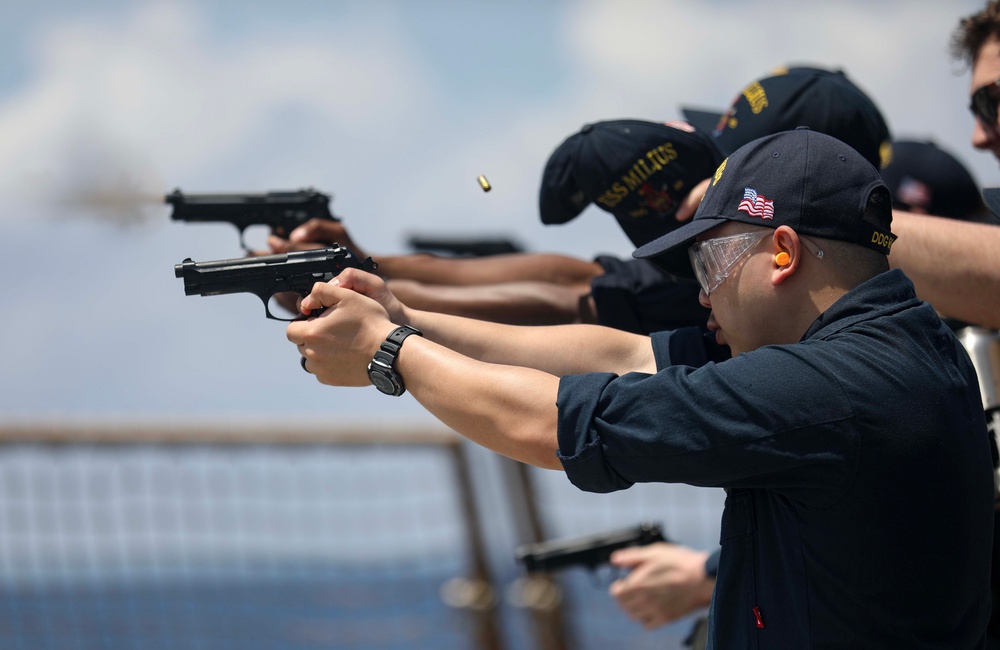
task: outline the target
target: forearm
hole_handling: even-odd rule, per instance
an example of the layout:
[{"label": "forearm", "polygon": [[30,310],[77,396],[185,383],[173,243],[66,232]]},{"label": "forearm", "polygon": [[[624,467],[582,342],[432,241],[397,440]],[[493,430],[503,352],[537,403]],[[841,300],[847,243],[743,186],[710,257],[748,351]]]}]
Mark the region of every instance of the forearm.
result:
[{"label": "forearm", "polygon": [[582,300],[590,291],[589,285],[571,286],[540,282],[516,282],[485,285],[462,286],[435,285],[406,280],[389,280],[387,284],[394,295],[402,302],[415,309],[510,324],[527,325],[567,324],[581,321],[580,305]]},{"label": "forearm", "polygon": [[[518,253],[469,258],[459,258],[417,253],[402,255],[372,255],[379,266],[378,273],[382,278],[403,279],[439,285],[475,285],[529,281],[568,285],[588,284],[592,278],[603,273],[603,267],[596,262],[558,254],[534,253]],[[362,259],[371,254],[356,243],[346,230],[342,222],[319,219],[313,219],[292,231],[288,240],[273,236],[268,239],[273,253],[281,253],[327,245],[336,242],[352,251]]]},{"label": "forearm", "polygon": [[564,285],[576,285],[589,283],[592,278],[604,271],[598,263],[566,256],[551,254],[508,254],[471,258],[455,258],[424,254],[413,254],[397,256],[381,256],[375,259],[379,264],[379,275],[391,279],[406,279],[430,284],[447,285],[479,285],[512,282],[536,281]]},{"label": "forearm", "polygon": [[649,337],[595,325],[520,326],[501,324],[406,308],[405,317],[408,323],[423,331],[427,338],[464,355],[484,362],[530,368],[543,371],[557,377],[588,372],[611,372],[619,374],[635,371],[654,373],[656,369],[651,341]]},{"label": "forearm", "polygon": [[303,314],[321,306],[330,306],[350,296],[341,292],[345,290],[378,304],[380,313],[397,325],[409,324],[421,330],[426,338],[474,359],[491,363],[519,366],[541,370],[556,376],[595,371],[612,372],[622,374],[633,371],[656,372],[651,338],[595,325],[522,326],[501,324],[410,308],[401,303],[389,290],[385,282],[368,273],[353,269],[347,269],[329,283],[317,283],[313,288],[313,293],[302,301]]},{"label": "forearm", "polygon": [[938,311],[954,319],[991,328],[1000,328],[1000,265],[996,261],[997,250],[1000,250],[1000,227],[971,223],[894,211],[892,229],[898,237],[888,258],[891,266],[903,270],[914,283],[918,296],[932,304]]},{"label": "forearm", "polygon": [[558,377],[532,369],[490,364],[471,359],[421,337],[410,336],[398,357],[396,367],[410,393],[431,413],[452,429],[475,443],[515,460],[548,469],[562,469],[557,457],[557,410],[556,403],[559,381]]}]

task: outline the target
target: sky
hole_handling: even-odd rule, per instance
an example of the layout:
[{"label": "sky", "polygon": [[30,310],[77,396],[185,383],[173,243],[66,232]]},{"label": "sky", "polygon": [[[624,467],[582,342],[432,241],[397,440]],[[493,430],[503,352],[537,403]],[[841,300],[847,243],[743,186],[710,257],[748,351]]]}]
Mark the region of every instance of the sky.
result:
[{"label": "sky", "polygon": [[[333,210],[372,256],[405,252],[408,235],[508,236],[533,252],[556,252],[588,258],[603,252],[627,257],[632,249],[610,215],[593,208],[565,226],[542,226],[536,210],[540,173],[552,149],[587,122],[614,118],[679,119],[681,105],[725,109],[743,87],[779,65],[803,63],[843,69],[880,107],[895,137],[931,139],[963,161],[983,186],[1000,185],[996,161],[969,146],[968,71],[948,56],[948,40],[959,19],[980,9],[983,0],[924,1],[884,0],[802,3],[789,0],[469,2],[435,0],[178,2],[39,0],[0,9],[0,227],[6,245],[1,260],[4,304],[0,314],[0,419],[7,420],[264,417],[284,420],[356,423],[433,422],[409,394],[395,401],[370,388],[329,388],[305,373],[281,323],[265,319],[263,307],[255,296],[186,297],[172,267],[186,258],[202,261],[241,256],[237,234],[230,225],[173,223],[161,197],[177,187],[186,192],[261,192],[312,187],[333,195]],[[494,188],[484,193],[475,179],[482,173]]]}]

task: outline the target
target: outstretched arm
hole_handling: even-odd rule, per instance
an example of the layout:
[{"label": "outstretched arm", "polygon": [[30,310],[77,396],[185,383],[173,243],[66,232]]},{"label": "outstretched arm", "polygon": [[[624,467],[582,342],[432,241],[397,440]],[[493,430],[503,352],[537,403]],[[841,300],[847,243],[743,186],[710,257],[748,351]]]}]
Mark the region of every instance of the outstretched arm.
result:
[{"label": "outstretched arm", "polygon": [[429,341],[421,340],[409,350],[404,350],[397,365],[398,370],[417,401],[446,425],[474,442],[510,458],[543,468],[563,469],[557,457],[557,398],[559,377],[529,368],[483,363],[469,358]]},{"label": "outstretched arm", "polygon": [[[517,326],[494,323],[455,316],[411,309],[399,302],[380,278],[356,269],[348,269],[331,281],[332,285],[353,290],[374,299],[386,309],[392,321],[398,324],[410,324],[423,331],[427,338],[469,357],[486,362],[534,368],[558,376],[588,372],[611,372],[622,374],[633,371],[653,373],[656,369],[650,337],[594,325]],[[302,309],[314,308],[315,303],[307,298],[302,301]]]},{"label": "outstretched arm", "polygon": [[593,322],[596,318],[590,294],[590,285],[571,286],[542,282],[512,282],[493,284],[461,286],[428,284],[409,280],[388,280],[391,290],[402,302],[415,309],[516,325],[542,325]]},{"label": "outstretched arm", "polygon": [[541,282],[562,286],[588,285],[592,278],[603,273],[603,268],[596,262],[557,254],[539,253],[513,253],[470,258],[454,258],[421,253],[408,255],[382,257],[378,259],[383,276],[388,278],[405,279],[431,284],[452,285],[486,285],[510,282]]},{"label": "outstretched arm", "polygon": [[[409,392],[431,413],[451,428],[474,442],[513,459],[545,468],[561,469],[557,456],[557,397],[559,377],[529,368],[491,364],[469,358],[422,337],[410,336],[400,351],[395,365]],[[329,284],[317,284],[313,291],[302,303],[304,309],[328,308],[319,317],[290,323],[286,334],[306,360],[306,367],[321,383],[338,386],[363,386],[368,384],[367,365],[381,343],[395,327],[386,311],[375,301],[351,290]]]},{"label": "outstretched arm", "polygon": [[597,318],[590,293],[590,285],[573,286],[543,282],[510,282],[462,286],[431,284],[409,280],[388,280],[389,287],[397,297],[412,308],[512,325],[552,325],[593,322]]},{"label": "outstretched arm", "polygon": [[[453,258],[422,253],[406,255],[383,255],[373,256],[379,265],[379,275],[386,278],[403,279],[438,285],[479,285],[509,282],[542,282],[566,286],[588,285],[591,279],[603,273],[603,268],[596,262],[558,254],[536,253],[514,253],[472,258]],[[353,241],[342,222],[318,219],[313,219],[294,230],[286,240],[272,235],[268,240],[273,252],[282,253],[325,245],[335,242],[351,250],[361,258],[371,255]]]},{"label": "outstretched arm", "polygon": [[1000,227],[897,211],[893,211],[892,230],[898,237],[891,249],[888,259],[891,267],[902,269],[914,283],[918,296],[930,303],[940,312],[954,319],[990,328],[1000,328],[1000,262],[997,257],[1000,246]]}]

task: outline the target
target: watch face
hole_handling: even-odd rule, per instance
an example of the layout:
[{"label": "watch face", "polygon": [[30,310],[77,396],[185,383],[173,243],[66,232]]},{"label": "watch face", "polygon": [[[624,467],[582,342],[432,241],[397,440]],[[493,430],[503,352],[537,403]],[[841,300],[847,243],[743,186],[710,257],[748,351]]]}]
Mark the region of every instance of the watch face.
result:
[{"label": "watch face", "polygon": [[372,368],[368,373],[371,381],[380,392],[390,395],[399,395],[399,386],[386,371]]}]

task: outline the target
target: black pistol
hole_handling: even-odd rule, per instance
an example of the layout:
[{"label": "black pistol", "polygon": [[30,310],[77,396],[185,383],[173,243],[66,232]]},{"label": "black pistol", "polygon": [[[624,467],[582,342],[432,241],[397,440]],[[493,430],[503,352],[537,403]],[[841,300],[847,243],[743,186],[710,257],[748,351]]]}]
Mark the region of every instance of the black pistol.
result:
[{"label": "black pistol", "polygon": [[176,221],[195,222],[229,222],[239,230],[241,247],[249,251],[244,238],[246,229],[251,226],[262,225],[269,226],[274,234],[285,238],[297,227],[314,218],[340,221],[332,213],[330,207],[330,195],[308,188],[295,191],[276,191],[254,194],[186,194],[177,189],[165,196],[165,203],[172,205],[172,219]]},{"label": "black pistol", "polygon": [[550,572],[574,566],[583,566],[591,570],[608,563],[612,552],[621,548],[644,545],[667,541],[660,525],[643,523],[637,526],[617,531],[574,538],[523,545],[517,548],[516,557],[519,562],[523,563],[528,573]]},{"label": "black pistol", "polygon": [[[328,248],[261,256],[202,262],[195,262],[189,258],[175,266],[175,276],[184,280],[185,294],[207,296],[237,293],[251,293],[256,295],[264,302],[267,318],[284,321],[293,321],[302,318],[301,314],[291,318],[281,318],[274,315],[271,309],[272,298],[281,293],[292,292],[304,297],[309,294],[315,283],[328,281],[338,275],[346,268],[358,268],[372,273],[378,266],[370,257],[360,261],[355,254],[346,248],[335,244]],[[318,315],[321,310],[314,310],[309,316]]]}]

